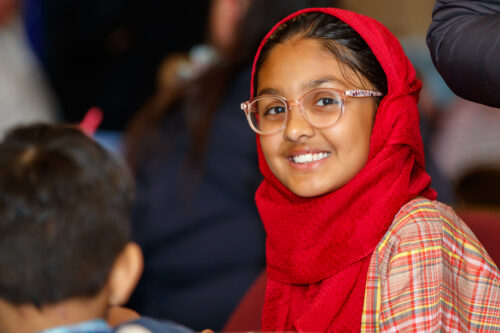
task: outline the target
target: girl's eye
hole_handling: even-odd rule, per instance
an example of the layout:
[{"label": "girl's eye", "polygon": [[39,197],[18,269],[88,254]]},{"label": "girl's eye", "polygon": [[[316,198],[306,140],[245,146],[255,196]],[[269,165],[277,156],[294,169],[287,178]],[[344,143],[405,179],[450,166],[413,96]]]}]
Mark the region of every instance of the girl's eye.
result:
[{"label": "girl's eye", "polygon": [[337,99],[328,97],[324,97],[319,99],[318,99],[315,104],[317,106],[324,106],[338,104],[339,102]]},{"label": "girl's eye", "polygon": [[281,106],[275,106],[267,109],[264,113],[265,116],[271,115],[275,115],[285,113],[286,111],[285,107]]}]

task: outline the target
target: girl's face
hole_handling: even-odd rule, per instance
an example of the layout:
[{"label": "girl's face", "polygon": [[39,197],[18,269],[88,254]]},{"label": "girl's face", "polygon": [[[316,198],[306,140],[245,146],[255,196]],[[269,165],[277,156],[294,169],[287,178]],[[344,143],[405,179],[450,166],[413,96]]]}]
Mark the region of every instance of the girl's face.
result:
[{"label": "girl's face", "polygon": [[[281,183],[296,195],[303,197],[315,197],[339,189],[353,178],[363,167],[368,159],[371,130],[377,105],[372,97],[356,98],[347,97],[345,101],[344,113],[336,123],[328,128],[318,129],[310,125],[303,117],[297,105],[291,107],[286,127],[282,132],[270,135],[260,135],[260,143],[266,160],[271,170]],[[297,100],[312,88],[334,88],[342,90],[359,89],[373,89],[366,79],[357,77],[353,72],[349,79],[349,84],[343,77],[339,62],[314,39],[291,39],[274,47],[261,67],[258,73],[257,95],[266,94],[277,94],[289,100]]]}]

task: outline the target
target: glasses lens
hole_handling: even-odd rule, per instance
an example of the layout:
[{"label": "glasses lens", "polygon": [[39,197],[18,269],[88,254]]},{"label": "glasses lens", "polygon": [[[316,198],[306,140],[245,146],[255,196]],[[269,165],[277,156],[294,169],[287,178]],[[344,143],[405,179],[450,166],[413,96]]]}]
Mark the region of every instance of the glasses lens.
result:
[{"label": "glasses lens", "polygon": [[255,129],[264,134],[275,132],[281,129],[286,120],[286,105],[280,98],[268,96],[263,96],[254,100],[250,108],[250,120]]},{"label": "glasses lens", "polygon": [[319,127],[324,127],[332,125],[341,117],[343,102],[341,96],[336,92],[332,90],[327,90],[317,89],[319,90],[314,90],[305,95],[303,99],[303,107],[305,113],[312,125]]}]

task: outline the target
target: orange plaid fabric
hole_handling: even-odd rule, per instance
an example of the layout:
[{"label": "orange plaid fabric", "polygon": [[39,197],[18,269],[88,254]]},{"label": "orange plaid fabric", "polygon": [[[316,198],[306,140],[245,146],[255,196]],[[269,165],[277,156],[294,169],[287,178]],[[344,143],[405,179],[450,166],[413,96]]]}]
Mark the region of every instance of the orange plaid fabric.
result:
[{"label": "orange plaid fabric", "polygon": [[375,250],[368,271],[361,330],[363,332],[500,332],[500,272],[484,248],[463,221],[455,214],[451,208],[441,203],[424,199],[416,199],[405,205],[399,212],[390,228]]}]

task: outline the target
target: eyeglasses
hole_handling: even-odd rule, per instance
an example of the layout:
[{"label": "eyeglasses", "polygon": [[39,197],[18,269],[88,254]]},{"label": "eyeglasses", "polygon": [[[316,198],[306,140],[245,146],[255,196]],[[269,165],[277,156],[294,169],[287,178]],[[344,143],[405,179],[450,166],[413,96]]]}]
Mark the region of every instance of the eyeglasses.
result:
[{"label": "eyeglasses", "polygon": [[382,93],[368,90],[351,90],[343,91],[331,88],[320,88],[318,89],[310,90],[297,100],[290,101],[280,96],[274,95],[262,95],[254,98],[241,104],[241,108],[246,114],[250,127],[257,133],[263,135],[273,134],[285,129],[287,121],[288,115],[293,105],[298,105],[301,112],[307,122],[312,126],[316,128],[325,128],[333,125],[339,120],[344,111],[345,101],[346,97],[363,97],[382,96]]}]

